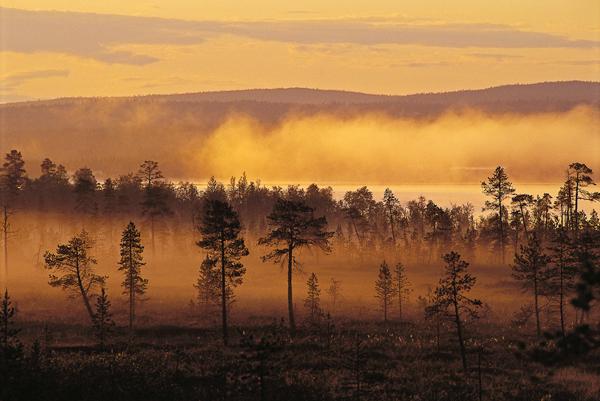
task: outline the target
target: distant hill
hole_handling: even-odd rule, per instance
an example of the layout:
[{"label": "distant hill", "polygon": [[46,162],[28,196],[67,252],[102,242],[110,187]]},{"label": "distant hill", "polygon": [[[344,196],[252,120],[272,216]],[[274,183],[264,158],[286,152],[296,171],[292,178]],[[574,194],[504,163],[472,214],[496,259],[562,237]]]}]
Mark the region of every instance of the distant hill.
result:
[{"label": "distant hill", "polygon": [[373,104],[400,105],[409,109],[425,104],[434,106],[455,107],[465,106],[473,107],[527,103],[536,102],[540,110],[557,104],[561,107],[583,103],[600,104],[600,82],[565,81],[563,82],[547,82],[531,84],[518,84],[498,86],[485,89],[465,90],[437,93],[427,93],[407,95],[380,95],[346,91],[298,88],[256,89],[141,96],[101,98],[64,98],[49,100],[22,102],[4,105],[4,107],[37,105],[38,106],[63,105],[75,102],[122,101],[200,102],[259,102],[310,105],[356,105]]},{"label": "distant hill", "polygon": [[463,109],[473,109],[490,114],[513,113],[523,115],[534,113],[567,111],[581,105],[600,109],[600,83],[573,81],[518,85],[508,85],[486,89],[401,96],[376,95],[351,92],[299,88],[277,89],[266,89],[125,97],[67,98],[0,105],[0,152],[18,148],[34,166],[47,156],[70,167],[87,165],[102,169],[111,174],[128,170],[144,159],[169,160],[168,168],[171,175],[186,174],[191,167],[180,160],[175,160],[183,149],[198,148],[210,133],[233,116],[246,116],[256,121],[262,128],[252,128],[264,132],[291,117],[308,117],[320,114],[333,115],[341,121],[370,113],[392,117],[430,120],[450,110],[460,113]]}]

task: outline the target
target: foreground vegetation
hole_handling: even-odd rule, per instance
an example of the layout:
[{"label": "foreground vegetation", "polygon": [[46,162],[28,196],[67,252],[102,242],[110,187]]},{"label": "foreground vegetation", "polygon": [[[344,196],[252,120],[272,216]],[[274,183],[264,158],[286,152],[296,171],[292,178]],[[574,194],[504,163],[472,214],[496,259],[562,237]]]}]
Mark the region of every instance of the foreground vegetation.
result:
[{"label": "foreground vegetation", "polygon": [[[106,276],[98,274],[93,250],[97,242],[86,229],[42,255],[50,286],[59,288],[80,302],[89,320],[89,326],[37,326],[25,316],[19,322],[7,289],[0,313],[2,400],[41,399],[128,400],[132,399],[313,400],[343,399],[366,400],[592,400],[598,398],[600,331],[597,303],[600,298],[600,221],[595,210],[588,216],[581,208],[581,201],[600,201],[600,193],[586,190],[593,185],[592,170],[582,163],[570,164],[568,178],[552,206],[550,194],[534,199],[532,195],[516,193],[503,168],[498,166],[482,185],[490,214],[475,222],[471,205],[443,209],[422,198],[403,207],[389,188],[378,203],[366,187],[346,193],[342,202],[333,201],[330,189],[289,187],[270,190],[232,181],[230,191],[213,179],[202,194],[193,186],[179,185],[193,194],[186,206],[177,200],[175,187],[165,182],[156,162],[144,161],[134,181],[138,200],[119,212],[114,211],[116,191],[126,188],[106,180],[101,191],[89,168],[77,171],[71,184],[64,170],[45,160],[39,180],[27,179],[21,154],[14,150],[7,155],[0,178],[5,277],[8,277],[8,246],[13,215],[29,207],[45,209],[44,195],[55,194],[55,206],[68,204],[69,192],[48,189],[72,189],[76,214],[97,230],[102,216],[98,211],[100,195],[105,203],[104,214],[120,213],[132,219],[122,232],[117,270],[123,275],[122,294],[127,297],[128,329],[118,328],[113,321]],[[136,310],[151,283],[145,277],[146,262],[141,232],[132,220],[140,217],[148,226],[152,255],[155,251],[155,223],[169,219],[175,210],[193,221],[196,245],[205,253],[196,284],[198,309],[204,316],[220,314],[220,336],[211,328],[190,328],[187,321],[173,327],[153,327],[136,321]],[[299,321],[295,304],[293,278],[304,260],[301,249],[330,254],[333,250],[379,261],[379,273],[375,281],[361,287],[373,288],[384,322],[345,319],[321,309],[319,279],[313,271],[308,278],[304,313]],[[247,271],[243,259],[256,250],[263,262],[284,266],[287,274],[287,319],[268,325],[230,324],[230,307]],[[517,320],[493,315],[492,300],[470,296],[478,280],[468,261],[478,247],[490,250],[503,269],[510,242],[515,250],[510,266],[514,283],[520,284],[531,300]],[[424,254],[441,255],[444,267],[428,294],[418,294],[419,313],[408,318],[401,313],[412,286],[402,262],[419,260]],[[247,208],[250,194],[256,190],[269,202],[269,210]],[[333,278],[327,291],[333,303],[339,295],[339,284]],[[393,269],[381,258],[393,254]],[[335,232],[328,217],[339,220]],[[67,340],[79,333],[79,341]],[[250,235],[256,246],[248,247]]]},{"label": "foreground vegetation", "polygon": [[446,400],[596,400],[600,390],[600,360],[596,352],[562,367],[543,365],[530,360],[530,348],[523,348],[523,339],[533,340],[522,330],[502,324],[487,323],[484,330],[473,330],[467,345],[469,368],[465,373],[454,341],[443,329],[439,349],[434,330],[425,322],[398,324],[330,320],[317,327],[300,329],[293,339],[289,337],[287,329],[276,323],[269,326],[245,327],[232,334],[230,347],[222,347],[219,331],[178,327],[150,327],[139,329],[133,342],[125,331],[115,333],[111,341],[103,348],[93,345],[68,346],[60,344],[89,333],[83,327],[24,324],[20,336],[30,344],[20,347],[10,364],[2,366],[2,400],[8,400],[194,400]]}]

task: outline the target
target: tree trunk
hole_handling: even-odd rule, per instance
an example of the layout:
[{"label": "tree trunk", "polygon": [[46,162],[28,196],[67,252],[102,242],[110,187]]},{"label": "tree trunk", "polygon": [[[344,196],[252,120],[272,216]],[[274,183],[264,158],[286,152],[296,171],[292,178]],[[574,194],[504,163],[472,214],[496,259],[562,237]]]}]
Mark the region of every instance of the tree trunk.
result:
[{"label": "tree trunk", "polygon": [[541,336],[541,330],[539,313],[538,292],[538,284],[537,273],[534,279],[534,305],[536,321],[536,334],[538,338]]},{"label": "tree trunk", "polygon": [[384,295],[383,305],[384,315],[384,322],[387,322],[387,309],[388,304],[387,297],[388,296]]},{"label": "tree trunk", "polygon": [[522,218],[523,225],[525,236],[525,240],[528,240],[529,236],[528,235],[527,224],[525,219],[524,210],[522,206],[523,205],[520,205],[520,209]]},{"label": "tree trunk", "polygon": [[398,298],[399,306],[399,321],[401,324],[402,320],[402,290],[400,285],[399,288],[399,294]]},{"label": "tree trunk", "polygon": [[221,291],[222,313],[222,326],[223,342],[225,346],[228,346],[228,336],[227,313],[226,285],[225,262],[225,246],[224,241],[225,240],[221,239]]},{"label": "tree trunk", "polygon": [[155,218],[152,214],[151,217],[151,237],[152,253],[154,256],[155,252]]},{"label": "tree trunk", "polygon": [[3,211],[3,235],[4,257],[4,278],[5,282],[4,284],[5,288],[8,288],[8,269],[9,271],[8,264],[8,225],[9,227],[8,218],[8,207],[4,204]]},{"label": "tree trunk", "polygon": [[503,219],[502,206],[502,202],[501,197],[500,195],[498,199],[499,207],[499,229],[500,241],[500,245],[501,259],[503,265],[505,261],[504,242]]},{"label": "tree trunk", "polygon": [[94,314],[89,301],[88,295],[85,289],[84,288],[81,278],[79,264],[79,260],[77,260],[76,263],[76,273],[77,277],[78,285],[84,304],[89,316],[92,323],[93,325],[94,321]]},{"label": "tree trunk", "polygon": [[390,211],[390,224],[392,236],[392,238],[394,246],[396,245],[396,239],[394,225],[394,221],[392,216],[391,215],[392,211]]},{"label": "tree trunk", "polygon": [[565,333],[564,310],[564,277],[562,257],[561,256],[560,267],[560,277],[559,300],[559,307],[560,317],[561,333],[564,340],[565,337]]},{"label": "tree trunk", "polygon": [[577,234],[579,231],[579,217],[578,213],[579,185],[579,174],[578,172],[576,178],[575,199],[575,230]]},{"label": "tree trunk", "polygon": [[463,368],[467,372],[467,367],[466,352],[464,342],[460,317],[457,297],[455,294],[453,302],[455,313],[455,322],[457,329],[457,333],[460,349]]},{"label": "tree trunk", "polygon": [[295,335],[296,328],[294,316],[293,303],[292,281],[293,255],[293,248],[290,243],[288,247],[288,303],[289,325],[291,335]]},{"label": "tree trunk", "polygon": [[132,246],[130,242],[129,247],[129,289],[129,327],[130,333],[133,333],[134,312],[135,296],[135,285],[133,275],[133,257]]}]

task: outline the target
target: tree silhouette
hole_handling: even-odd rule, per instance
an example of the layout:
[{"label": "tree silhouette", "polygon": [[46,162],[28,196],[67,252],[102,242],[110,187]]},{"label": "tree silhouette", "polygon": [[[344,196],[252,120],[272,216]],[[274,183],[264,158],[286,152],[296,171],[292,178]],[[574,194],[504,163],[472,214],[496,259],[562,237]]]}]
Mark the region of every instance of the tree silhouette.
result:
[{"label": "tree silhouette", "polygon": [[498,166],[486,182],[482,182],[482,189],[484,194],[492,198],[492,201],[486,201],[483,211],[490,210],[496,212],[498,221],[497,228],[497,236],[501,254],[502,260],[504,263],[504,254],[505,238],[506,234],[504,226],[505,222],[504,221],[505,208],[503,205],[503,201],[509,197],[515,191],[504,169],[500,166]]},{"label": "tree silhouette", "polygon": [[[218,260],[210,257],[207,255],[200,265],[198,278],[194,286],[197,291],[197,295],[196,299],[201,314],[203,318],[210,317],[214,314],[215,310],[220,304],[221,283],[220,276],[220,271],[217,265]],[[231,290],[227,294],[229,299],[232,297]]]},{"label": "tree silhouette", "polygon": [[8,286],[9,258],[9,251],[8,242],[11,232],[11,218],[14,214],[16,199],[27,183],[27,178],[25,168],[25,163],[20,152],[16,150],[12,150],[5,155],[5,160],[0,171],[0,199],[2,206],[2,221],[1,226],[3,238],[4,256],[4,271],[5,287]]},{"label": "tree silhouette", "polygon": [[389,188],[386,188],[384,193],[383,202],[391,231],[393,244],[396,245],[396,238],[395,227],[397,223],[398,215],[398,208],[400,203],[393,193]]},{"label": "tree silhouette", "polygon": [[145,160],[140,167],[137,176],[143,184],[144,190],[144,197],[142,203],[142,214],[150,219],[152,253],[154,253],[155,249],[155,222],[156,218],[173,214],[168,203],[169,192],[167,187],[163,180],[163,176],[156,161]]},{"label": "tree silhouette", "polygon": [[352,226],[357,237],[359,244],[364,243],[366,232],[369,226],[369,216],[376,203],[373,198],[372,192],[365,186],[353,191],[346,192],[343,199],[344,211],[347,219],[349,219]]},{"label": "tree silhouette", "polygon": [[228,327],[227,320],[228,292],[231,288],[241,284],[246,270],[239,260],[249,254],[243,239],[240,235],[241,227],[238,215],[228,203],[216,199],[205,201],[203,212],[198,229],[203,238],[196,244],[207,251],[210,258],[219,262],[221,273],[221,289],[220,293],[221,299],[223,339],[224,345],[228,346]]},{"label": "tree silhouette", "polygon": [[514,208],[518,211],[518,215],[521,219],[522,225],[525,235],[525,239],[527,239],[529,235],[528,230],[529,221],[528,220],[528,208],[534,203],[534,199],[532,195],[526,194],[517,194],[512,197],[512,204]]},{"label": "tree silhouette", "polygon": [[548,288],[548,282],[550,275],[548,268],[548,264],[551,258],[544,254],[540,242],[535,232],[525,246],[521,246],[521,252],[515,255],[513,270],[513,277],[522,283],[524,289],[532,291],[534,302],[534,310],[536,321],[536,333],[539,338],[541,335],[539,296],[547,294]]},{"label": "tree silhouette", "polygon": [[558,294],[558,301],[561,336],[566,337],[565,318],[565,305],[568,294],[573,292],[576,272],[573,259],[571,252],[570,240],[565,228],[560,227],[556,230],[549,249],[551,252],[551,266],[549,270],[549,284],[551,293]]},{"label": "tree silhouette", "polygon": [[379,268],[378,278],[375,283],[376,297],[379,300],[381,309],[383,313],[384,318],[384,322],[388,322],[388,310],[393,302],[393,298],[396,294],[396,290],[389,267],[385,261],[383,261]]},{"label": "tree silhouette", "polygon": [[56,253],[46,252],[44,256],[46,268],[61,275],[49,274],[49,284],[53,287],[59,287],[68,292],[71,297],[79,295],[93,324],[94,314],[90,302],[90,298],[95,288],[103,286],[105,282],[106,277],[101,276],[94,273],[94,265],[98,262],[89,253],[93,246],[93,242],[86,231],[82,231],[80,234],[74,237],[66,244],[58,245]]},{"label": "tree silhouette", "polygon": [[457,337],[460,349],[463,368],[466,372],[467,368],[466,351],[463,327],[464,311],[473,317],[477,316],[477,309],[482,306],[482,302],[477,299],[472,299],[467,296],[475,284],[476,278],[470,275],[467,270],[469,263],[461,259],[460,255],[456,252],[452,252],[445,254],[442,258],[446,264],[444,275],[440,280],[435,292],[435,304],[434,308],[439,311],[447,311],[449,307],[451,310],[450,314],[455,324],[456,328]]},{"label": "tree silhouette", "polygon": [[20,152],[16,150],[12,150],[5,155],[5,160],[2,166],[0,180],[3,196],[3,201],[9,203],[14,200],[23,189],[27,181],[26,171],[24,167],[25,163]]},{"label": "tree silhouette", "polygon": [[313,209],[305,204],[302,200],[289,200],[278,197],[272,211],[267,217],[270,230],[266,236],[259,239],[258,244],[275,248],[269,253],[262,257],[263,261],[271,260],[276,263],[280,263],[285,258],[287,259],[288,297],[288,309],[290,330],[293,336],[296,328],[294,319],[292,278],[293,266],[299,266],[294,255],[296,249],[315,247],[329,253],[331,249],[330,239],[335,233],[326,231],[327,221],[325,217],[314,218]]},{"label": "tree silhouette", "polygon": [[393,277],[395,289],[398,299],[398,303],[399,321],[402,322],[403,316],[403,304],[407,301],[410,290],[410,282],[406,275],[406,270],[402,263],[398,262],[394,269],[394,277]]},{"label": "tree silhouette", "polygon": [[311,325],[313,325],[317,323],[322,313],[320,306],[320,293],[321,291],[319,287],[318,279],[315,273],[312,273],[307,281],[307,296],[304,302],[304,305],[308,313],[308,320]]},{"label": "tree silhouette", "polygon": [[120,244],[120,258],[118,270],[122,271],[124,275],[124,280],[121,285],[124,289],[124,294],[128,295],[129,299],[129,330],[133,331],[135,316],[136,297],[141,296],[146,292],[148,281],[141,276],[141,267],[145,265],[143,258],[143,252],[144,248],[141,242],[141,236],[134,223],[130,222],[123,232]]},{"label": "tree silhouette", "polygon": [[73,177],[74,183],[74,189],[76,196],[76,202],[75,209],[79,212],[87,214],[95,214],[97,211],[97,204],[95,200],[95,193],[98,187],[98,183],[91,169],[85,167],[76,171]]},{"label": "tree silhouette", "polygon": [[331,304],[332,312],[335,312],[336,308],[337,305],[341,296],[342,289],[341,285],[342,281],[331,278],[329,287],[327,289],[327,293],[329,296],[331,300]]},{"label": "tree silhouette", "polygon": [[2,301],[2,306],[0,310],[0,337],[3,354],[5,354],[11,350],[11,348],[18,345],[18,341],[16,337],[20,330],[14,327],[14,319],[16,311],[12,304],[8,291],[5,289]]},{"label": "tree silhouette", "polygon": [[138,172],[138,176],[142,181],[146,187],[150,187],[158,181],[163,179],[164,177],[162,173],[159,168],[158,163],[154,161],[146,160],[141,164]]},{"label": "tree silhouette", "polygon": [[587,187],[595,184],[591,176],[593,172],[589,167],[582,163],[576,162],[569,165],[569,169],[568,171],[569,177],[572,181],[574,186],[574,217],[573,226],[576,232],[579,232],[580,224],[579,201],[584,200],[595,201],[600,200],[600,192],[591,193],[586,189]]},{"label": "tree silhouette", "polygon": [[115,323],[112,319],[112,314],[110,311],[111,304],[109,300],[104,287],[102,287],[100,295],[97,297],[95,311],[93,319],[93,323],[94,333],[99,342],[100,347],[104,348],[108,335],[110,334]]}]

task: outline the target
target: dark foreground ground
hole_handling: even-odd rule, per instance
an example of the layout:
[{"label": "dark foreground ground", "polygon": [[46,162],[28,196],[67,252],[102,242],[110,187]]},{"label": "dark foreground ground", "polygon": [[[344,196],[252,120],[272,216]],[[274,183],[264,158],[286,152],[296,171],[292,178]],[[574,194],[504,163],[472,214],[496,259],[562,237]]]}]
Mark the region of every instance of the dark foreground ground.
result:
[{"label": "dark foreground ground", "polygon": [[153,327],[138,329],[132,341],[123,329],[117,329],[104,348],[94,345],[89,329],[73,325],[44,326],[32,323],[21,325],[22,355],[18,353],[2,367],[1,400],[289,400],[457,400],[590,401],[600,399],[600,359],[598,353],[557,365],[547,366],[533,361],[526,355],[533,338],[525,334],[531,329],[485,323],[485,329],[470,328],[468,346],[468,370],[464,372],[451,325],[441,328],[439,348],[435,326],[425,323],[370,323],[325,321],[317,328],[303,329],[292,339],[281,324],[232,330],[231,347],[223,348],[218,330],[175,327]]}]

